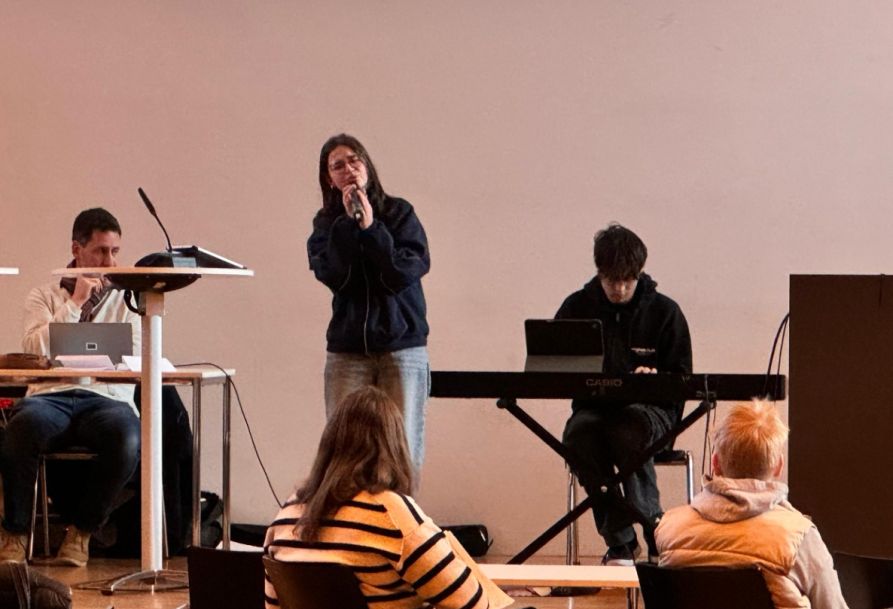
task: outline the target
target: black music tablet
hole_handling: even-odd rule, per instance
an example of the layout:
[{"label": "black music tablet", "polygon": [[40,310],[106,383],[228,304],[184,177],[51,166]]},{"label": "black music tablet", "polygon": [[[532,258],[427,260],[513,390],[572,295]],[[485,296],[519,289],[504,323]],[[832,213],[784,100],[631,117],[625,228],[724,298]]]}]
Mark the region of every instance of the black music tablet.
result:
[{"label": "black music tablet", "polygon": [[525,371],[554,372],[586,372],[597,373],[603,370],[604,348],[601,322],[596,319],[527,319],[525,323],[525,335],[527,351]]}]

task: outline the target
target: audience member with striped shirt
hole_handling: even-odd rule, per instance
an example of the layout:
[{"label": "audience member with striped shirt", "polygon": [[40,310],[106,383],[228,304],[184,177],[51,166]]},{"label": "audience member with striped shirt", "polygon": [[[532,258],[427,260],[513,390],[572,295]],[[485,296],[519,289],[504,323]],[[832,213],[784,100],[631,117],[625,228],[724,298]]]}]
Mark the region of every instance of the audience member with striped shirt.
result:
[{"label": "audience member with striped shirt", "polygon": [[[444,609],[486,609],[489,605],[486,593],[468,566],[454,554],[442,530],[423,512],[409,495],[413,482],[413,473],[400,410],[385,393],[374,387],[365,387],[348,395],[328,420],[309,478],[281,510],[267,532],[264,552],[277,560],[295,562],[331,562],[351,566],[370,609],[414,609],[429,605]],[[268,578],[265,587],[267,609],[278,606],[276,592]]]}]

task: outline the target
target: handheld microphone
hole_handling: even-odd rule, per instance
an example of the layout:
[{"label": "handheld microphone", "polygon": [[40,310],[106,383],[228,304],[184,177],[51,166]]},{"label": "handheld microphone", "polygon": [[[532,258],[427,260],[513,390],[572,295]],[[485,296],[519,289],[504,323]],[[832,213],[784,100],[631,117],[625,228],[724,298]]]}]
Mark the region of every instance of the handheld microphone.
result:
[{"label": "handheld microphone", "polygon": [[156,211],[153,205],[141,187],[138,187],[138,192],[145,206],[149,212],[155,219],[161,228],[167,241],[167,251],[172,252],[173,250],[171,242],[167,232]]},{"label": "handheld microphone", "polygon": [[363,209],[362,202],[358,194],[359,186],[351,192],[349,203],[351,214],[356,222],[361,222],[363,218]]}]

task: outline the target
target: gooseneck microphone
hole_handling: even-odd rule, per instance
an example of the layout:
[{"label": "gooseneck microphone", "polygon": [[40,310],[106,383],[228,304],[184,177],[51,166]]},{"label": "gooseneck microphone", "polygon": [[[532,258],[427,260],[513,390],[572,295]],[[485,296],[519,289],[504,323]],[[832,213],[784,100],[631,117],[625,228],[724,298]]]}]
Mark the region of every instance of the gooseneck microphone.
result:
[{"label": "gooseneck microphone", "polygon": [[[124,290],[124,302],[129,309],[138,314],[145,314],[142,305],[138,306],[133,302],[134,295],[147,291],[165,292],[182,288],[196,281],[201,276],[197,274],[156,275],[127,274],[112,276],[112,282],[116,288]],[[141,187],[138,192],[145,206],[161,228],[167,243],[167,250],[148,254],[139,259],[133,266],[140,267],[164,268],[187,267],[197,267],[196,258],[184,254],[179,247],[176,252],[172,245],[167,231],[160,219],[153,205]]]},{"label": "gooseneck microphone", "polygon": [[[190,268],[203,267],[237,269],[246,269],[243,265],[195,245],[173,247],[167,231],[159,217],[152,203],[142,188],[138,188],[138,192],[146,208],[155,219],[163,232],[167,243],[167,250],[146,255],[134,264],[136,266],[159,267],[186,267]],[[196,280],[199,275],[181,275],[185,277],[191,277],[190,282]]]},{"label": "gooseneck microphone", "polygon": [[167,252],[173,252],[173,250],[170,238],[153,205],[141,187],[138,187],[138,192],[145,206],[149,212],[155,219],[161,228],[167,241]]}]

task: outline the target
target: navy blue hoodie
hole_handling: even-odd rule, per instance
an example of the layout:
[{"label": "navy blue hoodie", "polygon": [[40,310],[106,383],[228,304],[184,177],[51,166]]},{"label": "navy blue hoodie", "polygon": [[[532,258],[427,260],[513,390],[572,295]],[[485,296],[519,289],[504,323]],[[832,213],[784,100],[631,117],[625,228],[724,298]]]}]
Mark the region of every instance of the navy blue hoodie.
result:
[{"label": "navy blue hoodie", "polygon": [[313,220],[313,232],[307,244],[310,267],[317,279],[329,287],[333,293],[332,307],[333,313],[327,332],[327,351],[339,353],[376,353],[426,345],[429,328],[426,319],[426,305],[420,280],[431,268],[426,234],[411,205],[403,199],[386,196],[382,213],[378,214],[369,229],[361,230],[356,222],[343,212],[332,216],[320,210]]}]

